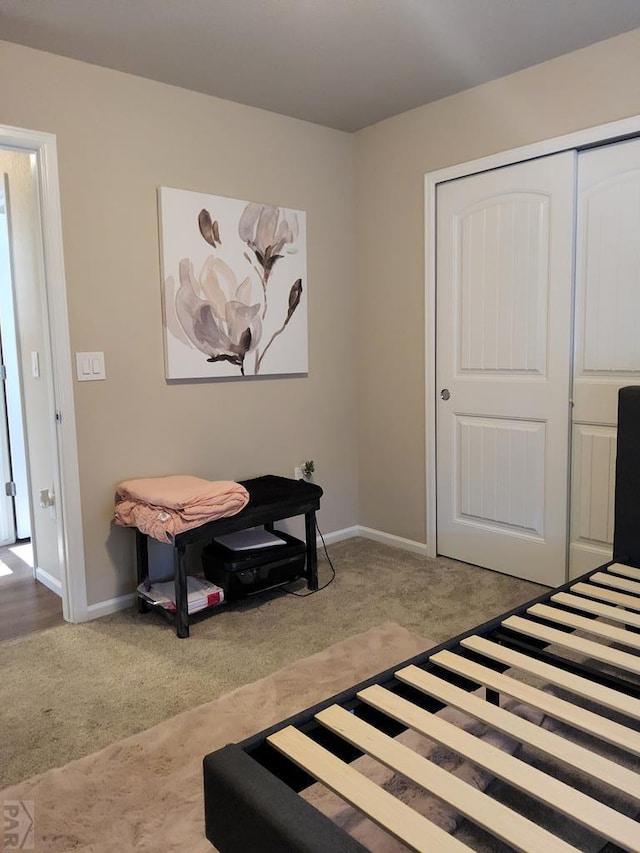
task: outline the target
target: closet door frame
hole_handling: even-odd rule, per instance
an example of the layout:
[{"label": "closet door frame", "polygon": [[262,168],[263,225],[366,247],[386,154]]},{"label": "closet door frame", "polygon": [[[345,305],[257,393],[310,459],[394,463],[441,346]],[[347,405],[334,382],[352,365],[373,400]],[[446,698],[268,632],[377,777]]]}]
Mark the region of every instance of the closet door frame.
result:
[{"label": "closet door frame", "polygon": [[[425,397],[426,449],[426,529],[427,535],[426,554],[433,557],[437,555],[436,472],[436,223],[436,195],[438,184],[452,180],[569,150],[577,151],[598,145],[608,144],[640,136],[640,115],[546,140],[425,174]],[[569,535],[567,528],[567,544]]]}]

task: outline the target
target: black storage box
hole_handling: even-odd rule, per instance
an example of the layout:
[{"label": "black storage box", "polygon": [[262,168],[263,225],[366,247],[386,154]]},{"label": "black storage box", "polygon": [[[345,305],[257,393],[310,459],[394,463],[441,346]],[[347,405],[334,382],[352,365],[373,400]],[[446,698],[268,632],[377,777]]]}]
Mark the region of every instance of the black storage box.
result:
[{"label": "black storage box", "polygon": [[306,546],[304,542],[278,530],[275,534],[283,540],[283,544],[247,550],[233,550],[215,541],[204,548],[202,554],[203,570],[207,580],[221,587],[224,591],[226,600],[232,600],[273,587],[289,583],[303,576],[305,567]]}]

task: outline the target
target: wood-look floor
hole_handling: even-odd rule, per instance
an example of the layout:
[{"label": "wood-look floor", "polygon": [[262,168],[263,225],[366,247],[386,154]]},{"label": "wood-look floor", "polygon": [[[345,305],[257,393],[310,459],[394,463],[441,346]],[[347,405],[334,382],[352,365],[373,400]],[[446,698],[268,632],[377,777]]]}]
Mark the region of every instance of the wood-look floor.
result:
[{"label": "wood-look floor", "polygon": [[31,566],[13,553],[10,547],[0,547],[0,641],[16,638],[38,631],[64,624],[61,599],[41,583],[35,580]]}]

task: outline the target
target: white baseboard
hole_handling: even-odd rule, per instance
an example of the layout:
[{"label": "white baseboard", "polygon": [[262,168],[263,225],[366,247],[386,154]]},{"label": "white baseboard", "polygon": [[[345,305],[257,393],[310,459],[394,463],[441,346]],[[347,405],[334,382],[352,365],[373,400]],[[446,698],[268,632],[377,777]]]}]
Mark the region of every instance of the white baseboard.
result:
[{"label": "white baseboard", "polygon": [[36,579],[49,589],[60,597],[62,597],[62,588],[61,581],[55,578],[43,569],[36,567],[35,574]]},{"label": "white baseboard", "polygon": [[[365,538],[408,551],[424,556],[428,556],[428,545],[374,529],[359,525],[356,525],[351,527],[332,532],[324,535],[324,539],[327,545],[341,541],[357,537]],[[317,546],[321,548],[322,542],[318,535],[317,540]]]},{"label": "white baseboard", "polygon": [[[387,545],[422,555],[427,555],[427,545],[366,527],[357,525],[350,527],[324,534],[324,540],[327,545],[357,537],[367,538]],[[126,595],[89,605],[85,613],[81,614],[78,621],[86,621],[101,617],[135,605],[137,595],[133,593]],[[322,540],[318,535],[317,540],[317,547],[322,549]]]},{"label": "white baseboard", "polygon": [[[352,538],[360,536],[359,528],[357,525],[352,527],[346,528],[325,534],[323,534],[324,540],[327,545]],[[322,540],[320,536],[317,536],[316,540],[318,549],[322,547]]]},{"label": "white baseboard", "polygon": [[114,613],[132,606],[136,603],[137,597],[137,593],[131,593],[119,597],[99,602],[95,604],[88,605],[86,612],[78,621],[87,621]]},{"label": "white baseboard", "polygon": [[428,556],[428,546],[425,544],[363,526],[358,526],[358,532],[356,535],[394,547],[409,551],[424,556]]}]

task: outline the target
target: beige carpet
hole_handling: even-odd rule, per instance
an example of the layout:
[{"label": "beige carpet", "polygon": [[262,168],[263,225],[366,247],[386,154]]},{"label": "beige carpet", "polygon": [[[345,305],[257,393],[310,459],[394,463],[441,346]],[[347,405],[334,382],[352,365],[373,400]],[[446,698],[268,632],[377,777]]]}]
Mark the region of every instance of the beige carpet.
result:
[{"label": "beige carpet", "polygon": [[[85,757],[1,791],[2,804],[24,801],[35,820],[35,851],[50,853],[75,850],[96,853],[116,851],[184,851],[206,853],[213,849],[203,836],[202,756],[230,741],[237,741],[413,655],[433,645],[433,641],[424,639],[400,626],[387,622],[362,634],[352,636],[256,682],[237,689],[223,697],[187,711]],[[427,744],[424,754],[477,788],[488,784],[490,794],[573,845],[576,850],[593,852],[601,850],[602,841],[573,821],[568,820],[467,763],[445,749]],[[484,853],[513,853],[511,849],[422,793],[400,784],[393,776],[376,780],[473,848]],[[556,778],[569,777],[580,790],[630,816],[636,816],[637,801],[614,793],[596,780],[584,778],[547,756],[525,747],[517,750],[520,758]],[[356,814],[310,789],[311,801],[379,853],[398,853],[388,835],[384,841]],[[535,722],[637,771],[637,760],[562,724],[546,718]],[[457,725],[471,724],[479,737],[496,738],[496,733],[482,731],[475,722],[461,720]],[[495,744],[511,752],[518,745],[498,735]]]},{"label": "beige carpet", "polygon": [[35,850],[42,853],[138,851],[208,853],[213,850],[203,833],[202,757],[228,742],[238,741],[365,678],[429,647],[434,643],[390,622],[359,635],[353,636],[261,680],[242,687],[224,697],[170,718],[152,728],[83,758],[1,791],[0,801],[27,801],[34,817]]},{"label": "beige carpet", "polygon": [[[3,701],[0,705],[0,789],[96,751],[195,706],[215,699],[348,637],[390,620],[420,635],[443,641],[538,595],[543,587],[445,558],[431,559],[360,538],[334,544],[328,548],[337,572],[335,581],[319,593],[301,599],[277,592],[240,601],[195,622],[188,640],[178,640],[171,625],[156,614],[139,615],[134,608],[83,624],[66,625],[14,641],[0,643]],[[321,583],[331,576],[325,557],[318,562]]]}]

